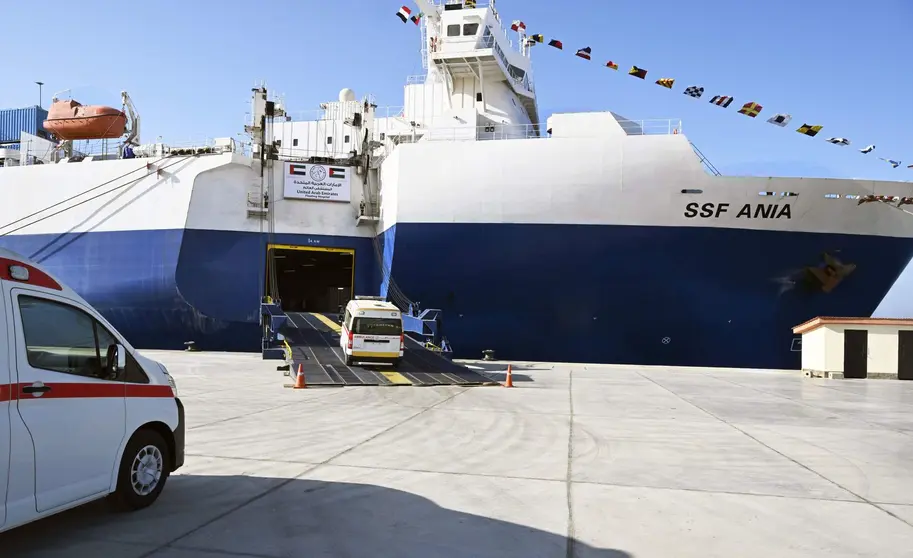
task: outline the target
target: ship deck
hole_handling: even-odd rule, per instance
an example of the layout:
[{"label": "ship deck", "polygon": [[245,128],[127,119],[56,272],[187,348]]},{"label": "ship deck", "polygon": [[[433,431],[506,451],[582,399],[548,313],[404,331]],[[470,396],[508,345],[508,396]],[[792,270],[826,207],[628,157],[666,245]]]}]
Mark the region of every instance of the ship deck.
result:
[{"label": "ship deck", "polygon": [[[0,545],[10,556],[334,556],[677,557],[901,556],[913,545],[913,382],[808,379],[791,372],[513,363],[515,388],[451,386],[393,389],[385,387],[286,389],[287,378],[259,355],[146,351],[166,364],[175,376],[188,415],[187,461],[152,508],[133,514],[111,516],[103,505],[93,504],[0,536]],[[468,363],[475,370],[501,381],[506,363]]]}]

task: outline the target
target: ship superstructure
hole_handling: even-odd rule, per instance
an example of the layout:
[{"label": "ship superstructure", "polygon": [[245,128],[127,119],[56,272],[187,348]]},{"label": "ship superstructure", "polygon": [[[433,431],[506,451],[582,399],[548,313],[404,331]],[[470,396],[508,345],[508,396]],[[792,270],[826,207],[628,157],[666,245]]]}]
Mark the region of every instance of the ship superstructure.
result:
[{"label": "ship superstructure", "polygon": [[[261,336],[260,303],[268,295],[289,311],[333,312],[355,295],[383,295],[405,310],[416,303],[443,311],[444,330],[457,356],[477,357],[488,348],[509,359],[714,366],[799,367],[799,355],[791,327],[817,315],[870,315],[913,255],[913,221],[888,199],[910,195],[906,183],[800,178],[723,177],[691,145],[678,120],[638,121],[609,112],[554,114],[541,123],[529,55],[522,33],[510,31],[493,5],[418,2],[424,75],[407,79],[402,107],[388,109],[345,88],[314,117],[297,118],[262,86],[253,88],[247,146],[228,138],[181,146],[163,142],[108,145],[99,156],[76,144],[80,156],[0,169],[0,192],[9,201],[0,210],[0,244],[43,262],[103,312],[141,347],[180,348],[187,340],[209,350],[258,350]],[[859,204],[868,195],[889,196],[882,201]]]}]

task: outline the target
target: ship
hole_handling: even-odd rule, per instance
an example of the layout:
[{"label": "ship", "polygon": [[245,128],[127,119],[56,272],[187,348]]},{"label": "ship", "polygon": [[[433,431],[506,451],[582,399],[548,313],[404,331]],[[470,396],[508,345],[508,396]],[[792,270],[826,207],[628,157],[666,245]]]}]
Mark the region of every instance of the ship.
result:
[{"label": "ship", "polygon": [[380,108],[373,97],[344,88],[313,117],[296,118],[261,84],[252,89],[247,143],[226,137],[189,145],[140,142],[138,113],[125,93],[123,109],[100,112],[117,121],[126,115],[122,140],[97,140],[90,127],[71,126],[66,138],[22,133],[19,150],[0,170],[0,245],[35,259],[66,281],[140,348],[179,349],[190,343],[203,350],[256,351],[262,349],[262,301],[275,299],[286,312],[334,312],[356,295],[386,297],[410,315],[434,309],[455,358],[479,358],[485,350],[507,360],[799,369],[801,343],[790,328],[816,316],[870,316],[913,256],[913,221],[906,211],[910,184],[884,181],[722,176],[691,142],[678,120],[632,120],[611,111],[553,114],[541,121],[527,37],[504,22],[493,3],[417,0],[423,74],[406,78],[403,107]]}]

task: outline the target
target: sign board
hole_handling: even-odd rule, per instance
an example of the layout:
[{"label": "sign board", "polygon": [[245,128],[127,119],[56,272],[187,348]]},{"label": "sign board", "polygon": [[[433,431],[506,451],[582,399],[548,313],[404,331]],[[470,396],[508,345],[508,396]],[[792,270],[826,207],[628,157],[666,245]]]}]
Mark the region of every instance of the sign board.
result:
[{"label": "sign board", "polygon": [[322,201],[351,202],[351,194],[350,187],[351,181],[351,175],[355,170],[351,167],[346,167],[320,164],[286,163],[285,167],[284,188],[284,198]]}]

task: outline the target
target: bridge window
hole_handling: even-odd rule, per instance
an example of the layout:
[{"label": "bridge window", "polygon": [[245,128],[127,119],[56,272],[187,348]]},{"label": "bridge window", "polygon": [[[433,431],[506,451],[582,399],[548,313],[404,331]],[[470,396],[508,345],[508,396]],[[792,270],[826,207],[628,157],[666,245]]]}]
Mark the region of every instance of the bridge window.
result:
[{"label": "bridge window", "polygon": [[344,143],[349,143],[350,141],[350,137],[349,135],[345,135],[344,138]]},{"label": "bridge window", "polygon": [[298,145],[298,141],[300,141],[296,138],[294,139],[293,140],[293,147],[297,147]]},{"label": "bridge window", "polygon": [[701,194],[704,192],[700,189],[682,189],[681,192],[683,194]]},{"label": "bridge window", "polygon": [[765,192],[763,191],[758,193],[759,196],[775,196],[776,194],[776,192]]},{"label": "bridge window", "polygon": [[463,25],[463,36],[473,36],[477,34],[480,23],[467,23]]},{"label": "bridge window", "polygon": [[328,136],[327,139],[326,143],[329,145],[332,144],[333,140],[332,142],[333,138],[330,136]]},{"label": "bridge window", "polygon": [[828,199],[839,199],[841,198],[840,194],[836,194],[830,193],[829,194],[825,194],[825,196],[824,197]]},{"label": "bridge window", "polygon": [[482,93],[480,92],[476,94],[476,100],[477,102],[481,102],[482,100]]},{"label": "bridge window", "polygon": [[525,71],[512,65],[508,65],[508,71],[511,76],[517,80],[522,80],[525,76]]},{"label": "bridge window", "polygon": [[799,194],[795,192],[782,192],[781,195],[785,197],[797,197]]},{"label": "bridge window", "polygon": [[454,24],[452,25],[448,25],[447,28],[447,35],[448,37],[452,37],[459,36],[460,34],[460,25],[458,24]]}]

